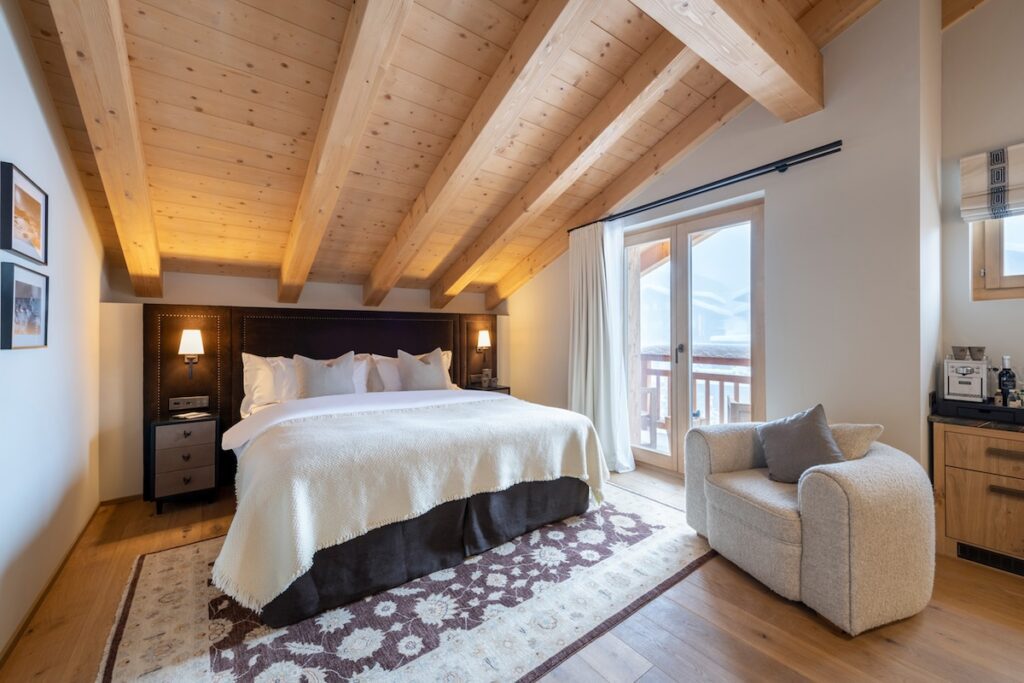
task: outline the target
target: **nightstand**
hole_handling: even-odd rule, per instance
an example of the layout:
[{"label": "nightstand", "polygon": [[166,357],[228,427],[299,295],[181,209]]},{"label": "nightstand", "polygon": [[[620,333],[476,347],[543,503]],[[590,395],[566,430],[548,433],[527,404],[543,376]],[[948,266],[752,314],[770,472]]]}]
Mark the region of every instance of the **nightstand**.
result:
[{"label": "nightstand", "polygon": [[178,499],[201,493],[212,494],[216,490],[219,431],[219,420],[215,416],[188,420],[171,420],[152,423],[150,429],[150,445],[144,462],[144,499],[155,501],[157,514],[161,514],[164,501]]},{"label": "nightstand", "polygon": [[487,391],[508,394],[506,395],[511,395],[511,390],[509,386],[500,385],[496,386],[488,386],[486,387],[478,385],[467,385],[464,389],[479,391]]}]

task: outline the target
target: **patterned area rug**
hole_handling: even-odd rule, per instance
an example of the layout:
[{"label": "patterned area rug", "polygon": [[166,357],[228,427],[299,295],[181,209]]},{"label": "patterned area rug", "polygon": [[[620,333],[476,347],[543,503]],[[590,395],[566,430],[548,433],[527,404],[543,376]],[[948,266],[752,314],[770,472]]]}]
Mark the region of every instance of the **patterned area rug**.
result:
[{"label": "patterned area rug", "polygon": [[139,557],[127,588],[99,671],[99,681],[308,681],[534,681],[694,570],[711,555],[707,543],[685,524],[683,512],[610,485],[607,503],[580,516],[547,526],[444,570],[285,628],[272,629],[210,584],[210,570],[223,541],[222,537]]}]

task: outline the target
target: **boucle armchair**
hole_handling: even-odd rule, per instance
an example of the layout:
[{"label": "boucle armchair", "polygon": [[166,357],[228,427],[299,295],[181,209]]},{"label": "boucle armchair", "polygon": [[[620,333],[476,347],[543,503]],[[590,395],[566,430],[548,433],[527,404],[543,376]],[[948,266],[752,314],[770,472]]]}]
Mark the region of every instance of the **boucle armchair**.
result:
[{"label": "boucle armchair", "polygon": [[685,439],[686,520],[718,552],[782,596],[803,602],[850,635],[917,614],[927,606],[932,592],[935,552],[934,505],[929,477],[910,455],[875,441],[862,458],[809,468],[795,485],[770,480],[754,422],[694,428]]}]

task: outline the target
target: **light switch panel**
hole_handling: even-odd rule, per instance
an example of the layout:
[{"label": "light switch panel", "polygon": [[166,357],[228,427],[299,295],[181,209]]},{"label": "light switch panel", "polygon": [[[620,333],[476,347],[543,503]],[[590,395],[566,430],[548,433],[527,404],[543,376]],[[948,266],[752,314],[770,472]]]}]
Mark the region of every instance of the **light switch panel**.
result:
[{"label": "light switch panel", "polygon": [[189,410],[199,408],[205,408],[209,407],[209,396],[191,396],[189,397],[177,397],[169,399],[169,410],[173,411],[184,410]]}]

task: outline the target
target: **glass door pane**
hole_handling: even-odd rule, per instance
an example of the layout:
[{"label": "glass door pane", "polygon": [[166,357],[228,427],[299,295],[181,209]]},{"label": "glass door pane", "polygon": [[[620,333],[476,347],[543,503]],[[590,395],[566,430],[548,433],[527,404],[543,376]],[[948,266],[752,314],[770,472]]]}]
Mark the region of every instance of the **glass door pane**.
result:
[{"label": "glass door pane", "polygon": [[[638,457],[651,456],[656,460],[672,457],[671,391],[672,383],[671,343],[672,339],[672,283],[671,238],[665,238],[626,247],[626,270],[625,279],[627,322],[626,338],[628,402],[629,406],[631,442]],[[673,466],[668,461],[663,466]]]},{"label": "glass door pane", "polygon": [[690,426],[751,421],[751,308],[752,302],[751,279],[751,223],[747,221],[726,227],[697,232],[689,234],[690,262],[689,312],[691,348],[690,359]]}]

